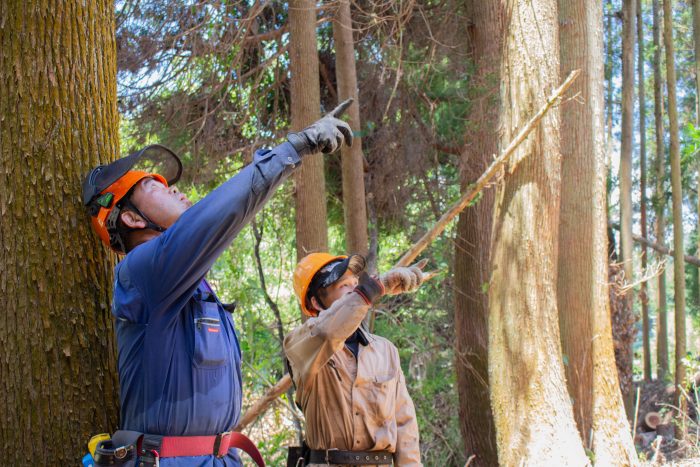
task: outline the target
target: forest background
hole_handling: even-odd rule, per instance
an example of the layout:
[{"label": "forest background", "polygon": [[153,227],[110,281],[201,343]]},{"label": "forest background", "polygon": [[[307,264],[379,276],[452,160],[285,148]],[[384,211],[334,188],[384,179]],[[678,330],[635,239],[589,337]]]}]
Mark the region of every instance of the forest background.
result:
[{"label": "forest background", "polygon": [[[243,355],[244,411],[284,375],[280,339],[302,320],[291,286],[291,275],[301,250],[357,251],[369,256],[372,269],[386,271],[459,197],[508,142],[502,91],[515,81],[500,72],[512,17],[528,19],[516,2],[439,1],[263,2],[117,0],[114,4],[83,8],[68,2],[55,12],[39,1],[24,9],[0,5],[0,55],[2,143],[0,207],[3,216],[0,244],[3,255],[0,308],[33,318],[0,320],[0,344],[7,349],[0,370],[6,396],[0,403],[0,445],[6,460],[13,449],[53,430],[61,435],[49,442],[57,459],[73,462],[88,436],[117,426],[116,356],[109,313],[110,271],[117,257],[105,257],[78,205],[69,217],[72,235],[52,224],[56,211],[44,198],[53,196],[75,205],[81,177],[92,167],[156,141],[174,149],[186,164],[180,188],[196,201],[238,171],[259,147],[278,145],[290,130],[301,129],[357,89],[359,113],[350,115],[358,139],[354,156],[345,151],[304,164],[303,173],[284,185],[214,266],[208,278],[224,302],[237,302],[236,319]],[[678,315],[687,328],[686,352],[674,358],[677,326],[672,318],[679,305],[672,257],[620,238],[619,229],[672,249],[676,244],[670,170],[674,147],[679,150],[682,253],[700,257],[698,185],[700,137],[694,1],[590,1],[599,12],[581,14],[600,35],[600,49],[585,50],[585,58],[603,71],[598,142],[606,161],[607,222],[611,268],[612,332],[620,383],[630,422],[634,422],[635,387],[674,384],[678,360],[692,377],[700,348],[700,285],[697,264],[681,264],[684,305]],[[416,293],[382,301],[371,321],[376,332],[396,343],[416,408],[425,466],[493,464],[498,452],[488,380],[488,297],[494,292],[489,262],[496,196],[494,183],[423,254],[438,273]],[[57,149],[63,130],[48,119],[37,125],[13,104],[13,94],[69,108],[81,99],[50,91],[63,75],[51,71],[20,82],[18,68],[30,73],[33,56],[40,65],[65,60],[65,77],[82,68],[100,70],[97,80],[82,87],[94,107],[74,110],[87,137],[71,136]],[[286,446],[297,441],[304,421],[286,394],[246,428],[270,465],[283,465]],[[50,47],[37,55],[44,33],[64,28],[68,53],[58,54]],[[563,118],[588,101],[586,88],[570,92],[556,108]],[[582,47],[557,39],[544,41],[550,58]],[[673,29],[670,45],[661,44],[662,7],[669,7]],[[535,93],[547,95],[568,75],[557,59],[549,64],[558,77]],[[540,206],[546,219],[558,224],[558,198]],[[575,173],[561,173],[561,188],[588,182]],[[20,46],[6,33],[14,27],[35,38]],[[18,183],[40,173],[48,191]],[[82,147],[73,164],[50,154],[71,154],[72,143]],[[599,455],[585,433],[582,443],[590,460]],[[676,88],[672,99],[668,87],[669,49]],[[351,31],[351,60],[338,49]],[[555,21],[563,31],[570,23],[562,6]],[[537,0],[532,7],[556,10],[557,1]],[[521,125],[540,105],[523,104]],[[41,136],[30,142],[21,128],[39,128]],[[572,370],[565,341],[560,365]],[[541,13],[525,24],[543,24],[552,19]],[[678,414],[678,399],[659,411]],[[20,26],[24,14],[34,19],[35,27]],[[686,455],[697,455],[697,442],[691,439]],[[579,428],[589,422],[573,408]],[[18,149],[28,155],[26,164],[15,159]],[[118,133],[95,130],[118,125]],[[74,44],[83,33],[88,47]],[[33,228],[38,236],[17,235]],[[351,13],[342,22],[339,7]],[[552,239],[542,228],[543,245]],[[48,414],[64,414],[50,423]],[[29,214],[37,204],[42,215]]]}]

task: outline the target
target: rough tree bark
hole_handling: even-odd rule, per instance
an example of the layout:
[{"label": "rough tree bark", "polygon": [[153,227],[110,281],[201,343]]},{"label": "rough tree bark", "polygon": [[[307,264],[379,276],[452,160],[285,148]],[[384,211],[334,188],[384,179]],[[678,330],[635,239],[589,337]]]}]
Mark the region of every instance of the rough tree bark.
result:
[{"label": "rough tree bark", "polygon": [[81,202],[81,182],[91,168],[114,159],[118,153],[118,120],[116,92],[116,52],[113,2],[86,1],[54,1],[0,2],[0,227],[0,311],[0,346],[4,350],[0,365],[0,449],[3,465],[78,465],[90,435],[115,429],[118,422],[118,382],[110,303],[112,271],[112,260],[92,231]]},{"label": "rough tree bark", "polygon": [[[491,398],[497,435],[498,458],[501,465],[584,465],[588,463],[576,426],[564,377],[556,302],[556,277],[561,155],[559,145],[559,111],[555,108],[541,122],[537,130],[520,146],[504,170],[504,181],[496,196],[491,258],[492,276],[489,292],[489,380],[499,382],[491,385]],[[508,0],[505,4],[504,40],[501,95],[501,144],[507,144],[513,133],[546,98],[546,94],[559,84],[559,56],[556,0],[534,0],[527,2]]]},{"label": "rough tree bark", "polygon": [[[634,28],[636,0],[623,0],[622,51],[622,106],[621,129],[621,147],[619,177],[620,193],[620,246],[621,260],[627,282],[633,281],[633,258],[632,221],[632,163],[633,129],[634,117],[633,113],[634,83],[634,40],[635,28]],[[623,385],[623,396],[628,417],[633,418],[634,398],[632,387]],[[633,291],[630,291],[626,298],[629,303],[629,309],[632,313]],[[630,341],[626,352],[632,355],[632,342]],[[632,367],[624,369],[631,374]]]},{"label": "rough tree bark", "polygon": [[[320,118],[320,95],[319,72],[316,31],[316,2],[311,0],[292,0],[288,6],[289,16],[291,88],[291,131],[299,131]],[[296,236],[297,260],[312,252],[328,250],[324,162],[321,154],[307,155],[300,167],[294,174],[296,207]]]},{"label": "rough tree bark", "polygon": [[[460,401],[459,418],[467,457],[475,454],[472,464],[476,466],[498,465],[494,424],[489,397],[488,368],[488,296],[484,286],[488,283],[490,275],[490,245],[493,217],[494,190],[486,190],[477,204],[466,209],[459,217],[455,242],[455,316],[455,364]],[[463,151],[461,173],[463,191],[482,174],[492,161],[492,155],[499,152],[494,130],[498,124],[499,93],[503,14],[500,2],[486,2],[471,0],[466,7],[470,14],[469,43],[475,67],[474,86],[478,93],[474,96],[468,127],[475,129],[466,136],[468,143]]]},{"label": "rough tree bark", "polygon": [[[638,55],[638,61],[637,65],[638,75],[639,109],[639,130],[640,140],[639,147],[640,169],[640,213],[641,233],[642,237],[647,238],[647,199],[646,195],[647,181],[646,140],[646,111],[644,65],[644,33],[641,0],[637,0],[636,7],[636,16]],[[644,380],[648,382],[652,380],[650,337],[650,327],[647,284],[645,280],[640,286],[640,300],[642,309],[643,367]],[[647,247],[642,244],[641,253],[641,267],[644,272],[647,266]]]},{"label": "rough tree bark", "polygon": [[604,139],[604,89],[602,21],[602,2],[587,0],[559,0],[559,14],[562,76],[577,68],[582,72],[572,91],[581,93],[581,102],[571,101],[562,108],[561,144],[562,174],[557,294],[563,350],[568,359],[566,368],[567,382],[574,406],[574,415],[585,445],[595,453],[596,464],[605,465],[630,465],[638,463],[621,395],[615,366],[608,294],[607,214],[606,199],[606,157]]},{"label": "rough tree bark", "polygon": [[[653,32],[654,54],[653,58],[654,78],[654,110],[656,149],[656,173],[654,202],[656,222],[655,227],[656,242],[661,245],[665,245],[665,213],[666,197],[664,187],[666,164],[664,141],[663,110],[661,59],[660,17],[659,0],[653,0],[652,4],[653,16]],[[666,304],[666,276],[665,271],[659,274],[657,281],[658,305],[657,356],[657,378],[662,380],[669,371],[668,342],[668,332]]]},{"label": "rough tree bark", "polygon": [[[368,255],[368,246],[367,215],[365,197],[363,158],[361,138],[357,135],[353,140],[353,146],[349,148],[345,146],[341,149],[342,165],[342,184],[346,242],[346,252]],[[351,12],[349,0],[339,0],[333,25],[333,31],[336,55],[336,75],[338,91],[338,101],[343,101],[348,98],[353,97],[355,101],[347,111],[349,124],[356,131],[361,128],[354,45]]]},{"label": "rough tree bark", "polygon": [[[672,0],[664,0],[663,4],[664,14],[664,42],[666,61],[668,100],[668,109],[670,140],[670,151],[672,194],[672,199],[674,250],[674,297],[675,351],[675,373],[676,395],[681,413],[685,414],[686,401],[681,392],[684,388],[686,371],[683,362],[686,352],[685,311],[685,277],[683,236],[680,149],[676,92],[676,79],[672,22]],[[675,426],[675,436],[679,439],[685,437],[682,428],[684,424]]]}]

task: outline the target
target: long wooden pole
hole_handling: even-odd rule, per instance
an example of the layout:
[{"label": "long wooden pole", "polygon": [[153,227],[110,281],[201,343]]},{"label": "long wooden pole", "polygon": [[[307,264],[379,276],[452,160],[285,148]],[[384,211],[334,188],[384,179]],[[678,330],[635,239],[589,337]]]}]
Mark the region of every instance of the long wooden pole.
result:
[{"label": "long wooden pole", "polygon": [[[470,190],[466,193],[436,222],[434,226],[415,243],[396,263],[396,267],[407,266],[414,261],[419,254],[438,236],[443,232],[449,223],[453,219],[471,203],[496,175],[521,143],[526,139],[542,118],[554,105],[560,101],[562,96],[580,74],[580,70],[573,70],[566,79],[550,96],[545,103],[539,110],[528,122],[506,148],[472,186]],[[282,394],[290,388],[292,381],[289,374],[285,374],[267,393],[245,412],[234,431],[241,431],[268,409],[271,404]]]},{"label": "long wooden pole", "polygon": [[452,220],[469,205],[496,175],[515,150],[527,137],[553,105],[560,101],[561,97],[579,75],[580,70],[573,70],[566,79],[551,95],[540,109],[529,121],[507,147],[472,186],[470,190],[461,197],[435,224],[431,229],[427,232],[401,257],[395,266],[407,266],[438,236],[444,231],[448,223]]}]

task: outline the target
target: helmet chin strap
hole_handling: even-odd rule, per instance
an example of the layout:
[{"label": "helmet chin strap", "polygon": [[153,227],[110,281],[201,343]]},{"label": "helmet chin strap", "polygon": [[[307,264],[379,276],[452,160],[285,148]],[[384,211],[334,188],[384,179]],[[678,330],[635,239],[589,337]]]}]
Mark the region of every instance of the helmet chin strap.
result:
[{"label": "helmet chin strap", "polygon": [[149,217],[144,214],[140,209],[133,204],[128,197],[123,203],[123,207],[131,210],[138,214],[146,223],[146,227],[133,227],[126,230],[127,232],[139,230],[145,230],[150,229],[159,232],[163,232],[167,229],[151,221]]}]

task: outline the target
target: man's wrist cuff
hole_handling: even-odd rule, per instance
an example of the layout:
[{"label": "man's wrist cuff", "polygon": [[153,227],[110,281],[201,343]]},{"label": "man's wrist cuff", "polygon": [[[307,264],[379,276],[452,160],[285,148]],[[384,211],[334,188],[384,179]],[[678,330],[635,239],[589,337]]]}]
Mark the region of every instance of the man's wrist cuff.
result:
[{"label": "man's wrist cuff", "polygon": [[297,133],[290,133],[287,135],[287,139],[291,144],[299,155],[300,156],[304,155],[304,150],[307,149],[307,144],[304,138]]},{"label": "man's wrist cuff", "polygon": [[359,276],[359,280],[355,290],[365,301],[369,305],[373,304],[373,302],[384,294],[384,288],[380,281],[370,276],[366,272],[362,272]]}]

